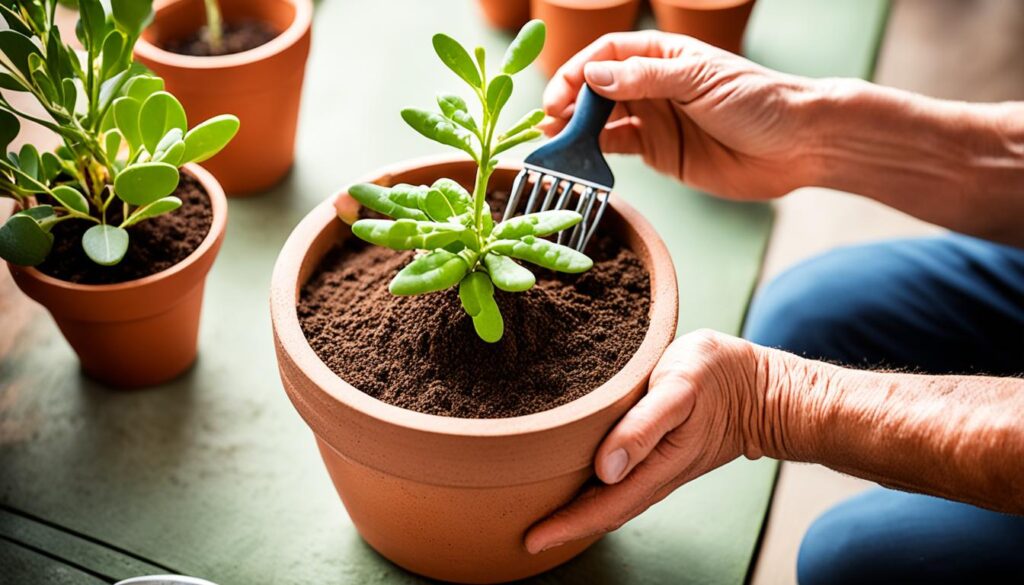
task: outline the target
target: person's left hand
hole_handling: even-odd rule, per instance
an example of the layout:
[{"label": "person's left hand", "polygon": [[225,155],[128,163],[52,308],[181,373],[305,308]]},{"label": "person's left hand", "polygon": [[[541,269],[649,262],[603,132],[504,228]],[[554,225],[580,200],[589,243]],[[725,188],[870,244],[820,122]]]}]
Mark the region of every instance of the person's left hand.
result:
[{"label": "person's left hand", "polygon": [[711,331],[699,331],[677,339],[668,349],[653,372],[647,394],[624,416],[603,441],[595,457],[596,475],[606,484],[586,491],[565,507],[529,529],[525,541],[527,550],[534,554],[571,541],[612,531],[665,497],[678,487],[744,454],[754,458],[761,455],[749,440],[754,436],[761,387],[764,383],[768,350],[742,340]]}]

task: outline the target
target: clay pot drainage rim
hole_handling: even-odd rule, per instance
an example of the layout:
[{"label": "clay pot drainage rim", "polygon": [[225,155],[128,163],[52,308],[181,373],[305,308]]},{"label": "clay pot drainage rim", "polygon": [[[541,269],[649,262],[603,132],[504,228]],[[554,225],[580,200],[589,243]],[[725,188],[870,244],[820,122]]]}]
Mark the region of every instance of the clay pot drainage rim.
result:
[{"label": "clay pot drainage rim", "polygon": [[[208,171],[193,163],[189,163],[182,168],[198,180],[211,203],[212,221],[209,231],[198,247],[186,258],[174,265],[160,272],[141,278],[120,283],[96,285],[73,283],[50,276],[33,267],[18,267],[18,270],[47,285],[87,294],[101,294],[141,287],[157,281],[166,279],[187,268],[201,258],[216,242],[219,234],[224,231],[227,218],[227,201],[219,185]],[[209,192],[212,187],[221,191],[217,193]]]},{"label": "clay pot drainage rim", "polygon": [[[197,56],[185,55],[164,50],[146,38],[145,34],[138,41],[134,49],[142,58],[173,65],[181,68],[204,69],[217,69],[237,67],[267,59],[282,52],[290,46],[296,44],[311,26],[313,11],[312,0],[276,0],[291,3],[295,8],[295,16],[288,28],[270,41],[258,47],[238,53],[216,56]],[[171,0],[156,6],[157,18],[159,18],[159,11],[177,0]]]},{"label": "clay pot drainage rim", "polygon": [[[660,354],[656,348],[667,346],[675,334],[678,303],[678,291],[674,266],[666,246],[646,218],[619,197],[611,198],[611,207],[634,229],[649,248],[646,253],[636,250],[645,261],[651,280],[650,324],[641,345],[623,368],[605,383],[585,396],[552,409],[519,417],[476,419],[440,416],[406,409],[383,402],[358,390],[328,368],[310,346],[300,326],[296,307],[301,285],[297,286],[301,269],[310,248],[332,221],[339,221],[332,196],[315,207],[293,231],[282,250],[273,272],[271,298],[272,318],[281,347],[296,367],[304,372],[315,385],[334,400],[385,424],[443,436],[458,437],[494,437],[532,434],[568,425],[584,419],[617,403],[651,371]],[[410,169],[464,162],[460,159],[436,156],[410,160],[381,170],[356,182],[391,182],[391,178]],[[498,165],[499,170],[518,172],[522,164],[503,163]]]}]

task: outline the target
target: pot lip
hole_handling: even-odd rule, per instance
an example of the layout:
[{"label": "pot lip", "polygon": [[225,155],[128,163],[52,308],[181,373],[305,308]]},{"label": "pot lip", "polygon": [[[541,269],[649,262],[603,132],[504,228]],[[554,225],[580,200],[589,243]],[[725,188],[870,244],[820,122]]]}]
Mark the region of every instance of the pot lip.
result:
[{"label": "pot lip", "polygon": [[708,13],[729,10],[750,4],[754,4],[756,0],[651,0],[656,4],[667,5],[679,9],[694,12],[702,13],[706,12]]},{"label": "pot lip", "polygon": [[[651,303],[649,327],[640,346],[622,369],[600,386],[584,396],[552,409],[518,417],[476,419],[426,414],[385,403],[359,390],[329,369],[314,351],[303,333],[298,319],[296,289],[302,264],[312,243],[332,221],[339,221],[334,202],[342,190],[319,204],[297,225],[282,249],[274,268],[271,289],[271,312],[274,334],[280,348],[326,397],[381,423],[439,436],[478,438],[514,436],[544,432],[575,423],[612,407],[649,376],[656,361],[675,337],[678,312],[678,287],[674,265],[666,246],[651,224],[635,209],[620,198],[611,198],[610,203],[626,223],[630,223],[648,247],[651,260],[647,267],[651,280]],[[419,167],[473,162],[462,157],[445,155],[410,159],[381,169],[356,181],[381,181]],[[498,169],[517,171],[521,168],[521,161],[499,163]]]},{"label": "pot lip", "polygon": [[192,253],[180,262],[164,270],[142,278],[114,284],[93,285],[73,283],[50,276],[32,267],[11,266],[12,269],[48,287],[83,293],[111,293],[143,287],[170,277],[185,270],[208,253],[217,242],[225,230],[227,219],[227,200],[223,188],[211,173],[196,163],[188,163],[182,168],[200,182],[211,201],[213,217],[209,231],[204,239]]},{"label": "pot lip", "polygon": [[582,1],[578,0],[544,0],[545,3],[567,9],[584,12],[585,11],[610,10],[633,4],[638,4],[641,0],[586,0]]},{"label": "pot lip", "polygon": [[[143,37],[139,38],[134,48],[134,52],[143,59],[185,69],[221,69],[239,67],[266,60],[285,51],[300,41],[312,25],[313,7],[313,0],[272,0],[293,4],[296,10],[295,17],[289,26],[275,38],[261,46],[235,54],[203,57],[178,54],[161,48]],[[169,6],[182,0],[164,0],[155,8],[156,18],[160,18],[160,13]],[[247,0],[252,2],[265,0]]]}]

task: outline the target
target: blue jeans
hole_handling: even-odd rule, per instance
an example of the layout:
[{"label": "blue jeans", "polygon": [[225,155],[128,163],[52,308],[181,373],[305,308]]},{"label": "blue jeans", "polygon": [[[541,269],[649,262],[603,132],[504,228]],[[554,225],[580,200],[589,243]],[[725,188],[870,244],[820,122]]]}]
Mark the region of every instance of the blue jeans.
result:
[{"label": "blue jeans", "polygon": [[[959,235],[899,240],[839,249],[799,265],[768,284],[754,301],[748,318],[745,336],[754,342],[814,358],[865,368],[881,367],[907,369],[925,373],[981,373],[1006,376],[1024,374],[1024,251]],[[1024,517],[1007,515],[937,498],[877,488],[835,506],[816,520],[804,537],[797,562],[800,585],[890,584],[1024,583]]]}]

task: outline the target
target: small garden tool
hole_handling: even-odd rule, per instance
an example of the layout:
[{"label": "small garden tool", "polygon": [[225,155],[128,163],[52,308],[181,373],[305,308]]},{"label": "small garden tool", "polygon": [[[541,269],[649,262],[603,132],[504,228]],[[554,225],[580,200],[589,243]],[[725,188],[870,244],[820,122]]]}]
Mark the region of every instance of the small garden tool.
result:
[{"label": "small garden tool", "polygon": [[550,141],[537,149],[525,159],[524,168],[515,179],[503,220],[515,215],[521,198],[532,179],[532,185],[523,213],[527,214],[544,211],[569,208],[573,203],[573,194],[581,189],[575,201],[575,211],[583,216],[582,222],[558,234],[557,242],[582,252],[595,232],[608,204],[614,182],[614,177],[600,149],[599,137],[615,105],[613,101],[597,94],[585,83],[576,102],[575,112],[564,130]]}]

